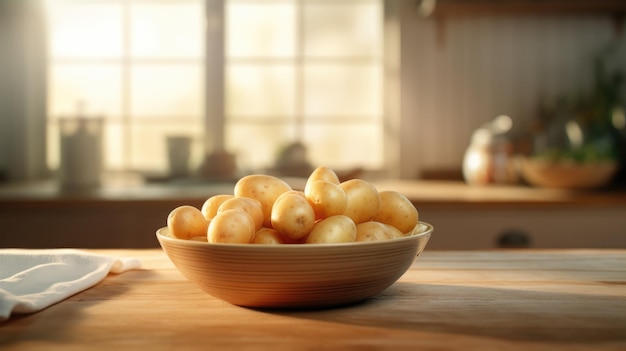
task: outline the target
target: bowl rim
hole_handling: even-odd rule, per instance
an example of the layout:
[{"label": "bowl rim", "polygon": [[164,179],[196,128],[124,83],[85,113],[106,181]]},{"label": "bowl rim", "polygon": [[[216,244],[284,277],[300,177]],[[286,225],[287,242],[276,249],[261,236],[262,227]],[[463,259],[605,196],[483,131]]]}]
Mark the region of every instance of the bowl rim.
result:
[{"label": "bowl rim", "polygon": [[162,227],[156,230],[156,236],[159,241],[163,240],[170,243],[177,244],[188,245],[192,247],[215,248],[234,248],[246,250],[264,249],[279,250],[307,250],[318,247],[322,248],[341,247],[361,247],[367,245],[379,245],[387,243],[395,243],[414,240],[418,238],[431,235],[434,230],[434,226],[428,223],[419,220],[411,233],[403,237],[394,238],[389,240],[384,240],[357,242],[337,243],[315,243],[311,244],[299,243],[273,244],[232,243],[212,243],[201,241],[177,238],[164,234],[169,230],[167,226]]}]

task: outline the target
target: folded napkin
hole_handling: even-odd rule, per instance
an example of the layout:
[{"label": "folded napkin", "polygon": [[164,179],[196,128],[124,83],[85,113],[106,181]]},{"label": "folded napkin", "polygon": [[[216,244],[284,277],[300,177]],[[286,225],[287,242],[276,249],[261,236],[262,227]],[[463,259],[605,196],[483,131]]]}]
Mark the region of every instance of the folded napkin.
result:
[{"label": "folded napkin", "polygon": [[0,249],[0,322],[8,319],[12,313],[32,313],[42,310],[79,292],[95,285],[106,277],[110,273],[120,273],[141,267],[141,262],[136,258],[123,258],[90,253],[74,249]]}]

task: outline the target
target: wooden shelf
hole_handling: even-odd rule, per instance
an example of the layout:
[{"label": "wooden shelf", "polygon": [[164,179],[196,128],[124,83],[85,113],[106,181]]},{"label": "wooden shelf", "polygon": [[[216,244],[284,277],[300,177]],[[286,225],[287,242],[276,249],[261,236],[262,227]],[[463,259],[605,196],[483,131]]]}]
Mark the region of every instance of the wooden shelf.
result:
[{"label": "wooden shelf", "polygon": [[430,13],[426,10],[429,0],[418,0],[417,12],[425,16],[434,18],[437,22],[437,41],[439,46],[444,46],[445,42],[446,22],[449,18],[475,16],[511,16],[534,15],[556,15],[560,16],[585,15],[601,15],[612,19],[615,35],[620,37],[623,33],[623,24],[626,13],[626,0],[435,0],[434,10]]},{"label": "wooden shelf", "polygon": [[620,0],[436,0],[434,15],[439,16],[449,16],[491,14],[511,14],[515,15],[530,14],[556,14],[560,15],[583,14],[622,14],[626,12],[626,1]]}]

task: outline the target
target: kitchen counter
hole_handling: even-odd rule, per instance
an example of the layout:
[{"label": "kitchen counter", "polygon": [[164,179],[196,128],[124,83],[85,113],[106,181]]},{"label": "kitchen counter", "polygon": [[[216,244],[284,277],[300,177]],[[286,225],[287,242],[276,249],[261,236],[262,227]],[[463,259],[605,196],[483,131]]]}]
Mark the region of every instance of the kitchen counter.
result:
[{"label": "kitchen counter", "polygon": [[[414,202],[422,206],[437,207],[475,207],[530,206],[577,206],[581,205],[600,206],[626,205],[626,189],[618,188],[611,188],[595,190],[577,190],[538,188],[521,185],[469,185],[461,181],[410,180],[381,179],[383,180],[369,180],[380,190],[393,190],[401,192]],[[98,188],[79,190],[63,190],[53,181],[29,182],[0,185],[0,206],[7,203],[37,203],[41,205],[48,203],[107,202],[111,203],[157,201],[171,201],[191,203],[197,203],[212,195],[232,192],[235,182],[207,182],[195,180],[147,183],[135,179],[109,182]],[[294,189],[303,189],[306,180],[298,178],[284,178]]]},{"label": "kitchen counter", "polygon": [[249,309],[231,305],[206,294],[182,276],[160,249],[134,250],[90,250],[111,255],[140,257],[144,269],[109,276],[96,286],[35,314],[14,316],[0,325],[0,345],[3,350],[109,350],[113,349],[190,350],[328,350],[332,349],[353,350],[376,349],[403,350],[435,349],[440,350],[625,350],[626,343],[626,250],[527,250],[439,251],[426,249],[405,275],[380,295],[359,304],[329,310],[279,311]]},{"label": "kitchen counter", "polygon": [[526,207],[574,207],[581,206],[608,207],[618,205],[626,206],[626,189],[611,188],[594,190],[577,190],[542,188],[519,185],[469,185],[463,182],[457,181],[411,180],[383,180],[374,182],[379,190],[393,190],[403,193],[417,205],[432,207],[458,207],[475,208],[479,207],[492,208],[513,207],[517,208]]},{"label": "kitchen counter", "polygon": [[[372,180],[379,190],[396,190],[406,195],[419,210],[421,219],[435,226],[435,235],[430,245],[437,249],[488,249],[498,247],[574,248],[626,248],[626,189],[605,189],[593,191],[574,191],[502,185],[482,186],[471,186],[459,181],[407,180]],[[125,179],[106,183],[104,187],[82,191],[68,191],[60,189],[54,181],[0,186],[0,220],[7,235],[0,236],[0,247],[32,247],[145,248],[158,246],[153,234],[159,227],[164,226],[168,213],[175,207],[186,204],[201,207],[205,199],[215,194],[232,193],[235,181],[210,183],[195,180],[158,183],[147,183]],[[295,188],[303,188],[305,179],[291,178],[286,180]]]}]

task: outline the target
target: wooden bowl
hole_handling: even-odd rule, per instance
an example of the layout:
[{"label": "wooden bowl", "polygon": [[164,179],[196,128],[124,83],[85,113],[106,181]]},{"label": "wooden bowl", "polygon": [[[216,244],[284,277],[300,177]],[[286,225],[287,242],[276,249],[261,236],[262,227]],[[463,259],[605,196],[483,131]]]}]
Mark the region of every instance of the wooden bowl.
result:
[{"label": "wooden bowl", "polygon": [[609,184],[616,172],[618,167],[617,163],[612,161],[581,164],[569,162],[551,162],[539,160],[522,159],[521,166],[521,172],[524,179],[532,186],[567,189],[590,189],[603,187]]},{"label": "wooden bowl", "polygon": [[326,308],[358,302],[377,295],[390,286],[405,273],[425,247],[434,229],[430,224],[420,222],[408,236],[384,241],[337,244],[288,244],[278,245],[256,244],[218,244],[173,238],[166,227],[158,230],[156,236],[163,250],[181,273],[209,294],[235,305],[257,308]]}]

